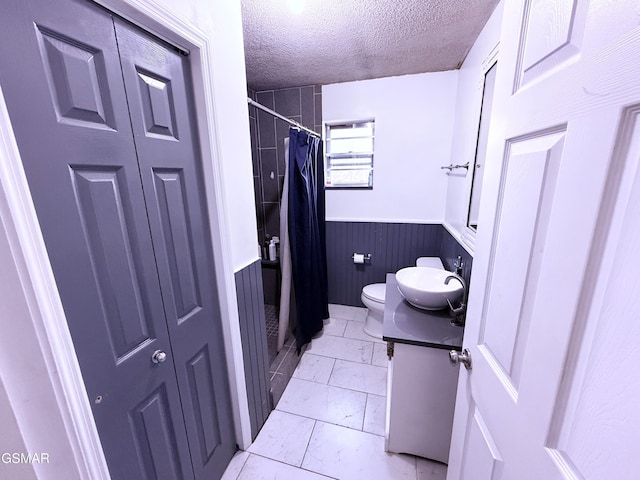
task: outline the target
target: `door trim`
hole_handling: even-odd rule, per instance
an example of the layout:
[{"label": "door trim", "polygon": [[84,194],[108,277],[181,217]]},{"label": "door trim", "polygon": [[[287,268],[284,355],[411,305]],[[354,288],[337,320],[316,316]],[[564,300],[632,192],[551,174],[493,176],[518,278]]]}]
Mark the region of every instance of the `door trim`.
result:
[{"label": "door trim", "polygon": [[[0,85],[0,188],[0,219],[10,247],[15,269],[21,285],[22,298],[16,299],[12,289],[0,288],[0,301],[3,305],[21,303],[27,307],[31,322],[28,326],[21,317],[18,332],[12,327],[12,335],[0,335],[0,348],[5,349],[18,342],[21,351],[28,354],[37,368],[37,374],[47,374],[49,384],[45,386],[42,381],[25,382],[22,365],[11,362],[11,354],[7,360],[12,366],[10,370],[0,362],[3,372],[3,382],[28,452],[44,452],[50,455],[64,455],[66,460],[75,463],[77,476],[72,478],[103,479],[110,478],[62,305],[38,221],[7,109],[4,94]],[[67,437],[55,437],[57,452],[51,452],[50,437],[44,439],[39,426],[49,425],[51,416],[64,425]],[[24,399],[43,397],[56,402],[55,407],[49,403],[46,408],[36,408],[24,403]],[[65,461],[57,457],[55,461]],[[35,332],[35,337],[28,337]]]},{"label": "door trim", "polygon": [[[55,413],[60,415],[66,430],[66,437],[58,440],[67,444],[75,460],[78,478],[95,479],[110,478],[60,298],[42,236],[0,85],[0,155],[7,160],[0,162],[0,219],[4,225],[12,250],[11,254],[19,273],[22,291],[31,317],[31,328],[37,332],[37,348],[25,345],[23,351],[29,352],[47,372],[51,390],[57,402]],[[236,440],[240,448],[247,449],[251,442],[249,411],[244,373],[240,330],[226,204],[224,196],[218,129],[219,122],[214,100],[216,96],[210,42],[198,28],[175,16],[168,10],[154,3],[147,3],[143,0],[100,0],[100,4],[117,14],[124,16],[154,33],[189,50],[199,141],[215,267],[215,276],[219,295],[225,349],[230,385]],[[34,412],[18,404],[17,390],[31,387],[34,396],[41,395],[44,386],[39,382],[26,387],[4,381],[27,447],[32,449],[29,434],[37,445],[38,425],[50,425],[43,420],[52,414],[52,410]],[[0,302],[9,304],[15,300],[6,289],[0,289]]]}]

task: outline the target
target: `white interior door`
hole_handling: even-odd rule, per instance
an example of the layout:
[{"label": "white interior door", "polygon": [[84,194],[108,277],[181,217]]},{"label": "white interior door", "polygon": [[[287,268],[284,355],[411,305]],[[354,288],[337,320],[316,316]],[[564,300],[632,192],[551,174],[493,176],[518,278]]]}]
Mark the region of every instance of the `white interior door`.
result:
[{"label": "white interior door", "polygon": [[531,0],[506,2],[494,108],[491,126],[464,346],[471,350],[472,369],[460,374],[448,475],[448,480],[529,479],[628,479],[640,476],[640,456],[635,453],[640,440],[640,411],[636,406],[640,391],[636,367],[640,361],[640,310],[637,244],[640,237],[640,15],[638,1]]}]

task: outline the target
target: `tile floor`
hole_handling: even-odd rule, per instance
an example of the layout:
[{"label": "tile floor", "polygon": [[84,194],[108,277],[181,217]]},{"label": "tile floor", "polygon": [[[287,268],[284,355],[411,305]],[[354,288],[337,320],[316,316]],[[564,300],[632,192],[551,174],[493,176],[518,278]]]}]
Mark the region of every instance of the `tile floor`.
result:
[{"label": "tile floor", "polygon": [[277,307],[273,305],[265,304],[265,315],[267,338],[269,369],[270,389],[273,405],[277,405],[301,358],[296,354],[295,337],[291,334],[280,351],[277,353],[278,324],[278,311]]},{"label": "tile floor", "polygon": [[281,350],[270,364],[269,372],[273,405],[277,405],[287,386],[296,368],[301,360],[301,357],[296,354],[295,338],[292,335],[285,343]]},{"label": "tile floor", "polygon": [[445,465],[408,455],[387,454],[384,450],[384,435],[386,380],[386,344],[366,335],[362,330],[367,309],[330,304],[331,317],[321,336],[313,341],[302,357],[279,402],[248,451],[237,453],[223,476],[223,480],[253,480],[268,479],[297,480],[340,479],[349,480],[376,479],[444,480],[447,474]]},{"label": "tile floor", "polygon": [[278,320],[278,311],[276,306],[274,305],[265,304],[265,323],[267,336],[268,356],[269,365],[271,365],[275,359],[277,354]]}]

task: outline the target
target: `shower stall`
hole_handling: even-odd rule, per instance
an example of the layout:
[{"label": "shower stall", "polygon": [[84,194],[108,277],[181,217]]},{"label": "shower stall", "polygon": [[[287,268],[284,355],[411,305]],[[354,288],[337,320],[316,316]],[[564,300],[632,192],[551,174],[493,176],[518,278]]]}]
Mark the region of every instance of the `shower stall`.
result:
[{"label": "shower stall", "polygon": [[[281,209],[286,170],[285,161],[285,141],[289,136],[289,129],[292,121],[302,129],[320,133],[322,129],[321,86],[305,86],[275,90],[259,91],[248,90],[253,174],[257,223],[258,247],[262,257],[262,276],[269,370],[273,403],[274,408],[301,358],[296,353],[296,339],[289,327],[282,331],[279,319],[281,308],[288,310],[294,317],[295,307],[291,304],[281,305],[281,301],[283,270],[280,255],[285,240],[281,236]],[[276,236],[277,259],[271,260],[269,254],[269,246]],[[259,106],[250,102],[255,101]]]}]

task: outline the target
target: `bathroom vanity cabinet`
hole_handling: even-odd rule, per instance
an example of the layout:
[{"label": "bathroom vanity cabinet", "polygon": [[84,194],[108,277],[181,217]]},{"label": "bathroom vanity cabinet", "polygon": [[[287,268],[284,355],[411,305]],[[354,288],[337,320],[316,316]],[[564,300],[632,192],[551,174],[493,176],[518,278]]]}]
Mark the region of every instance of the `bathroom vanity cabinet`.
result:
[{"label": "bathroom vanity cabinet", "polygon": [[390,452],[412,454],[445,463],[448,462],[458,375],[459,369],[449,366],[449,350],[461,350],[464,328],[452,325],[447,311],[431,312],[420,310],[408,304],[398,290],[394,274],[388,274],[383,329],[383,339],[387,342],[389,355],[385,434],[385,449]]}]

